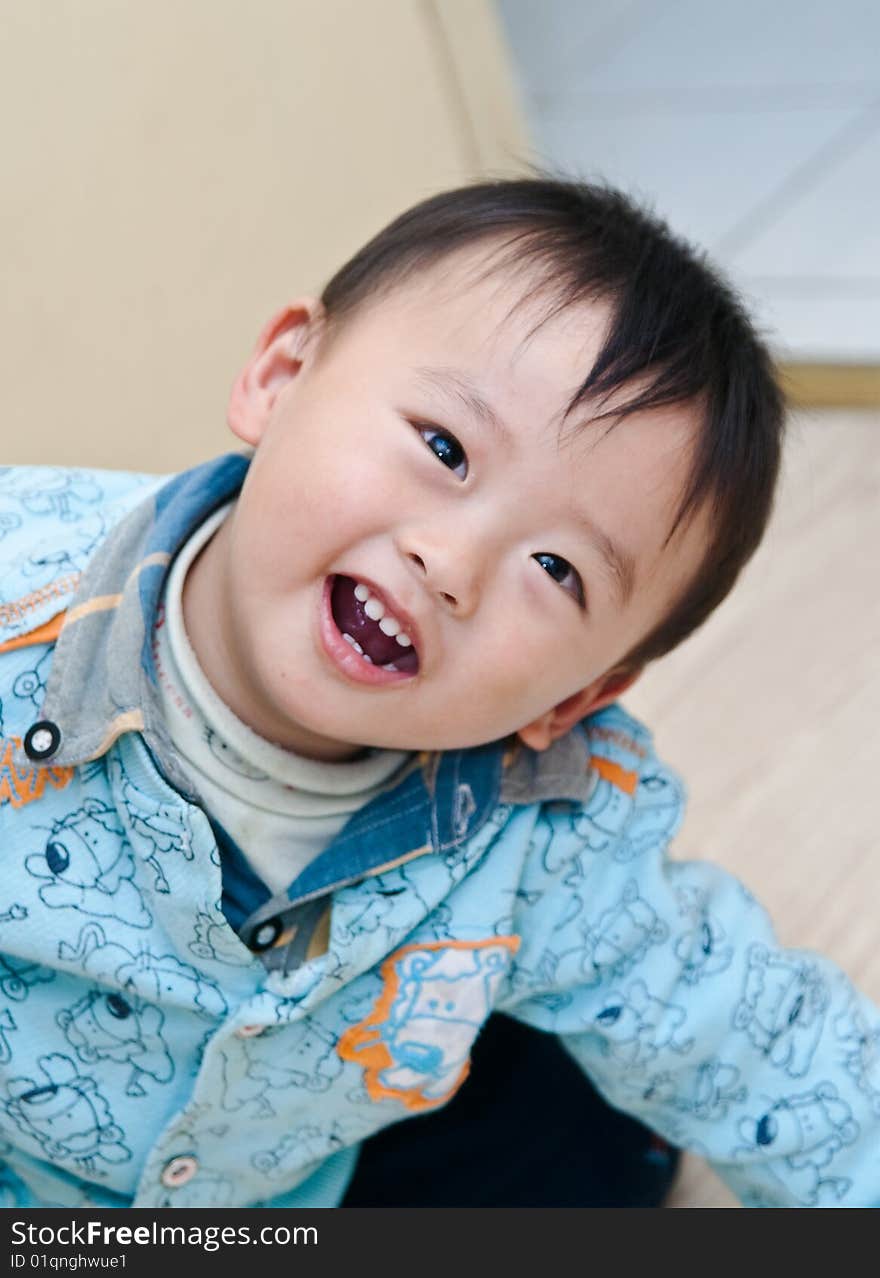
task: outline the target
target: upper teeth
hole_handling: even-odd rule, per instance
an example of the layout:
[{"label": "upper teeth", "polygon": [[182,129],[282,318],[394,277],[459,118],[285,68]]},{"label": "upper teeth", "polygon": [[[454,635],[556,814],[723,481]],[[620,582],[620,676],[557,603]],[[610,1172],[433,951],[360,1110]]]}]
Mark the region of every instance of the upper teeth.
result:
[{"label": "upper teeth", "polygon": [[387,635],[396,637],[397,643],[404,647],[411,646],[412,640],[402,629],[401,623],[391,614],[387,611],[383,602],[372,594],[367,586],[359,583],[355,587],[354,592],[356,599],[364,604],[364,613],[372,620],[378,621],[380,629]]}]

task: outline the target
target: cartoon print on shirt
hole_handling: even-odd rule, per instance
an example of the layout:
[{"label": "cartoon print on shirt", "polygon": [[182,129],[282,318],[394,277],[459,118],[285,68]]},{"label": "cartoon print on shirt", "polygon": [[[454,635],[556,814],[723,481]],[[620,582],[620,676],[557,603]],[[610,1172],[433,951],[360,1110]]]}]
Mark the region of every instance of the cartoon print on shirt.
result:
[{"label": "cartoon print on shirt", "polygon": [[661,1049],[669,1049],[682,1055],[692,1048],[694,1039],[678,1037],[687,1017],[683,1009],[651,996],[644,982],[638,980],[630,983],[625,992],[613,991],[603,1000],[603,1006],[593,1019],[602,1036],[602,1051],[624,1065],[643,1067],[655,1058]]},{"label": "cartoon print on shirt", "polygon": [[725,931],[719,920],[707,911],[708,894],[682,890],[676,893],[679,901],[679,913],[690,920],[692,927],[681,935],[675,945],[675,954],[682,964],[681,977],[690,984],[696,984],[706,977],[725,971],[731,964],[734,954],[734,947],[729,942]]},{"label": "cartoon print on shirt", "polygon": [[194,924],[194,938],[188,945],[190,952],[204,961],[212,961],[231,966],[249,967],[254,961],[254,956],[237,937],[218,907],[215,917],[201,910],[197,913]]},{"label": "cartoon print on shirt", "polygon": [[0,992],[13,1001],[21,1002],[26,999],[31,988],[36,985],[50,982],[55,979],[56,972],[29,960],[3,953],[0,957]]},{"label": "cartoon print on shirt", "polygon": [[847,1008],[833,1019],[835,1035],[841,1047],[845,1066],[859,1088],[868,1098],[875,1115],[880,1119],[880,1029],[870,1029],[857,1004],[856,998],[852,998]]},{"label": "cartoon print on shirt", "polygon": [[[561,837],[550,813],[557,811],[557,805],[544,805],[549,810],[538,817],[530,844],[530,853],[536,853],[540,849],[541,864],[547,873],[555,876],[564,868],[576,864],[585,853],[588,860],[604,852],[617,842],[620,830],[632,808],[632,798],[607,780],[597,775],[588,811],[572,806],[567,818],[567,824],[577,845],[573,851],[571,839]],[[583,869],[577,877],[585,877]]]},{"label": "cartoon print on shirt", "polygon": [[735,1029],[745,1031],[753,1045],[775,1065],[791,1077],[801,1077],[806,1073],[821,1035],[830,996],[815,964],[783,953],[774,953],[762,945],[752,945],[748,951],[748,966],[742,997],[734,1009],[732,1023]]},{"label": "cartoon print on shirt", "polygon": [[95,1172],[98,1159],[111,1163],[126,1162],[132,1157],[130,1151],[122,1142],[123,1132],[113,1121],[110,1109],[93,1078],[80,1075],[74,1063],[69,1057],[57,1053],[40,1057],[38,1063],[43,1078],[16,1077],[10,1080],[7,1087],[8,1100],[5,1106],[8,1115],[24,1133],[39,1143],[45,1156],[53,1162],[63,1160],[72,1161],[87,1172]]},{"label": "cartoon print on shirt", "polygon": [[148,1005],[135,996],[127,997],[118,992],[94,988],[72,1007],[60,1010],[55,1019],[80,1061],[89,1064],[102,1060],[130,1066],[125,1093],[130,1096],[146,1095],[140,1076],[148,1076],[158,1083],[169,1082],[175,1073],[172,1060],[161,1035],[164,1016],[158,1008]]},{"label": "cartoon print on shirt", "polygon": [[118,757],[111,757],[108,764],[108,774],[115,795],[124,807],[131,838],[139,853],[150,866],[155,875],[154,890],[167,895],[170,890],[159,856],[182,856],[185,861],[192,861],[195,854],[193,848],[193,832],[186,813],[182,813],[178,804],[160,802],[136,786]]},{"label": "cartoon print on shirt", "polygon": [[306,1124],[284,1135],[279,1143],[270,1149],[256,1152],[251,1159],[252,1166],[271,1180],[280,1178],[293,1171],[299,1171],[310,1164],[319,1162],[344,1147],[344,1142],[339,1133],[339,1125],[334,1122],[328,1131],[314,1124]]},{"label": "cartoon print on shirt", "polygon": [[169,954],[156,955],[147,946],[135,953],[115,942],[107,942],[101,925],[89,922],[81,930],[75,947],[61,941],[58,951],[59,960],[75,963],[78,968],[98,981],[131,991],[148,1003],[162,1002],[172,990],[180,1002],[186,1001],[198,1012],[212,1018],[225,1015],[228,1010],[226,999],[216,984],[203,976],[194,968]]},{"label": "cartoon print on shirt", "polygon": [[46,468],[35,472],[30,484],[18,485],[14,495],[28,513],[35,516],[53,515],[66,523],[80,521],[90,508],[100,502],[103,497],[103,490],[95,478],[86,471],[55,468]]},{"label": "cartoon print on shirt", "polygon": [[[588,985],[598,985],[606,977],[619,978],[627,974],[642,961],[650,948],[665,941],[669,934],[668,925],[660,919],[656,912],[639,893],[636,880],[631,879],[626,882],[622,895],[616,903],[601,913],[593,926],[586,922],[578,927],[581,939],[578,944],[561,951],[547,950],[541,959],[540,971],[550,978],[560,977],[567,966],[586,978]],[[581,909],[581,902],[579,898],[569,903],[569,908],[558,928],[564,932],[571,920],[573,911]]]},{"label": "cartoon print on shirt", "polygon": [[115,810],[102,800],[88,796],[81,807],[53,825],[43,853],[28,855],[24,866],[33,877],[46,881],[39,891],[40,900],[49,908],[73,908],[87,914],[113,918],[134,928],[148,928],[153,922],[133,881],[135,867],[131,845],[127,841]]},{"label": "cartoon print on shirt", "polygon": [[19,903],[15,903],[8,909],[0,913],[0,922],[5,922],[22,921],[28,917],[28,912],[27,908]]},{"label": "cartoon print on shirt", "polygon": [[518,936],[473,942],[443,942],[407,945],[394,953],[382,964],[381,973],[384,988],[370,1015],[344,1032],[336,1048],[341,1058],[362,1067],[367,1091],[374,1100],[396,1099],[412,1110],[425,1110],[445,1103],[468,1077],[470,1048],[493,1005],[496,992],[520,943]]},{"label": "cartoon print on shirt", "polygon": [[[823,1081],[811,1092],[781,1098],[756,1118],[742,1119],[738,1126],[739,1134],[746,1142],[746,1148],[733,1150],[734,1155],[771,1152],[777,1146],[786,1168],[786,1184],[807,1207],[841,1199],[851,1185],[850,1179],[823,1175],[839,1151],[858,1138],[859,1128],[848,1105],[840,1099],[834,1084]],[[768,1162],[768,1170],[773,1173],[773,1162]]]},{"label": "cartoon print on shirt", "polygon": [[674,1073],[666,1071],[652,1076],[646,1086],[634,1090],[644,1100],[657,1101],[683,1113],[687,1113],[700,1120],[715,1122],[727,1117],[731,1105],[744,1103],[748,1095],[747,1088],[739,1083],[740,1072],[735,1066],[721,1062],[718,1058],[710,1058],[695,1065],[688,1066]]},{"label": "cartoon print on shirt", "polygon": [[[430,915],[434,935],[438,940],[448,935],[447,928],[451,912],[448,906],[442,904],[434,908],[434,901],[427,899],[427,893],[420,890],[420,883],[433,888],[430,896],[442,898],[451,888],[453,880],[449,870],[435,862],[429,865],[420,864],[416,870],[406,866],[387,871],[368,882],[336,893],[333,902],[333,938],[344,944],[354,943],[363,933],[375,933],[381,926],[390,934],[405,935]],[[442,885],[432,881],[439,875],[443,880]]]},{"label": "cartoon print on shirt", "polygon": [[54,649],[50,647],[38,661],[34,667],[19,674],[13,683],[12,689],[14,697],[29,702],[34,709],[39,709],[45,697],[46,681],[51,662]]},{"label": "cartoon print on shirt", "polygon": [[614,859],[619,862],[628,862],[659,846],[668,844],[678,824],[683,801],[682,787],[678,780],[665,771],[656,770],[641,774],[639,778],[632,821],[628,825],[614,852]]},{"label": "cartoon print on shirt", "polygon": [[8,511],[0,512],[0,541],[7,535],[21,526],[22,520],[20,515],[14,512]]},{"label": "cartoon print on shirt", "polygon": [[[336,1037],[316,1021],[300,1025],[298,1035],[294,1027],[285,1027],[283,1065],[274,1064],[261,1054],[258,1039],[231,1038],[220,1050],[222,1065],[222,1107],[231,1112],[248,1106],[256,1117],[274,1117],[275,1110],[267,1093],[274,1089],[303,1088],[309,1092],[316,1093],[327,1091],[344,1068],[336,1055]],[[260,1038],[267,1038],[274,1032],[268,1029]]]},{"label": "cartoon print on shirt", "polygon": [[8,1034],[15,1031],[18,1027],[10,1011],[4,1008],[0,1013],[0,1063],[7,1064],[12,1058],[12,1050],[8,1038]]}]

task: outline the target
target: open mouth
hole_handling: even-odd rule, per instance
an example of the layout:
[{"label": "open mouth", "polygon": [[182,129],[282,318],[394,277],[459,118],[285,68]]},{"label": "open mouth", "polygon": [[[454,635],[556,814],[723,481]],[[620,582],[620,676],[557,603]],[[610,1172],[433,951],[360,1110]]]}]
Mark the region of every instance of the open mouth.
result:
[{"label": "open mouth", "polygon": [[330,605],[333,619],[344,639],[365,662],[395,673],[413,675],[419,670],[419,659],[411,639],[405,632],[401,622],[388,611],[380,600],[371,595],[368,587],[347,576],[337,574],[333,579],[330,597]]}]

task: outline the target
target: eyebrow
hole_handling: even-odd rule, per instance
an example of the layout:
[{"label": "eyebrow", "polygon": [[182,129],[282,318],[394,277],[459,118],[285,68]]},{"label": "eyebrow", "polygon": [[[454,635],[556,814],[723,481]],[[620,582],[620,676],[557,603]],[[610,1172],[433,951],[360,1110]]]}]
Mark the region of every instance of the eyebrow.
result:
[{"label": "eyebrow", "polygon": [[[467,375],[453,368],[422,366],[414,370],[419,380],[447,397],[452,396],[474,416],[483,421],[500,441],[510,443],[512,439],[511,432],[494,409]],[[636,564],[634,556],[614,542],[611,537],[586,516],[578,513],[577,521],[603,561],[609,573],[615,597],[621,610],[630,601],[635,586]]]},{"label": "eyebrow", "polygon": [[487,424],[493,433],[503,442],[511,442],[511,434],[499,416],[467,375],[448,367],[420,367],[415,369],[418,378],[432,388],[448,396],[452,394],[472,414]]}]

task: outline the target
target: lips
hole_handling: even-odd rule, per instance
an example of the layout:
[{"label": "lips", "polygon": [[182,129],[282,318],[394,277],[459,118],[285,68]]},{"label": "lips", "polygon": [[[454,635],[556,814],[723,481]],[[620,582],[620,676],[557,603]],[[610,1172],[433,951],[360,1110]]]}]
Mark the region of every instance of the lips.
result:
[{"label": "lips", "polygon": [[399,673],[413,674],[418,670],[419,662],[415,647],[410,643],[406,646],[401,645],[395,636],[386,634],[380,627],[377,620],[371,619],[366,613],[364,603],[355,596],[355,588],[359,583],[350,577],[339,574],[333,578],[330,595],[330,603],[333,619],[340,632],[350,638],[361,650],[361,658],[367,657],[375,667],[392,667]]}]

